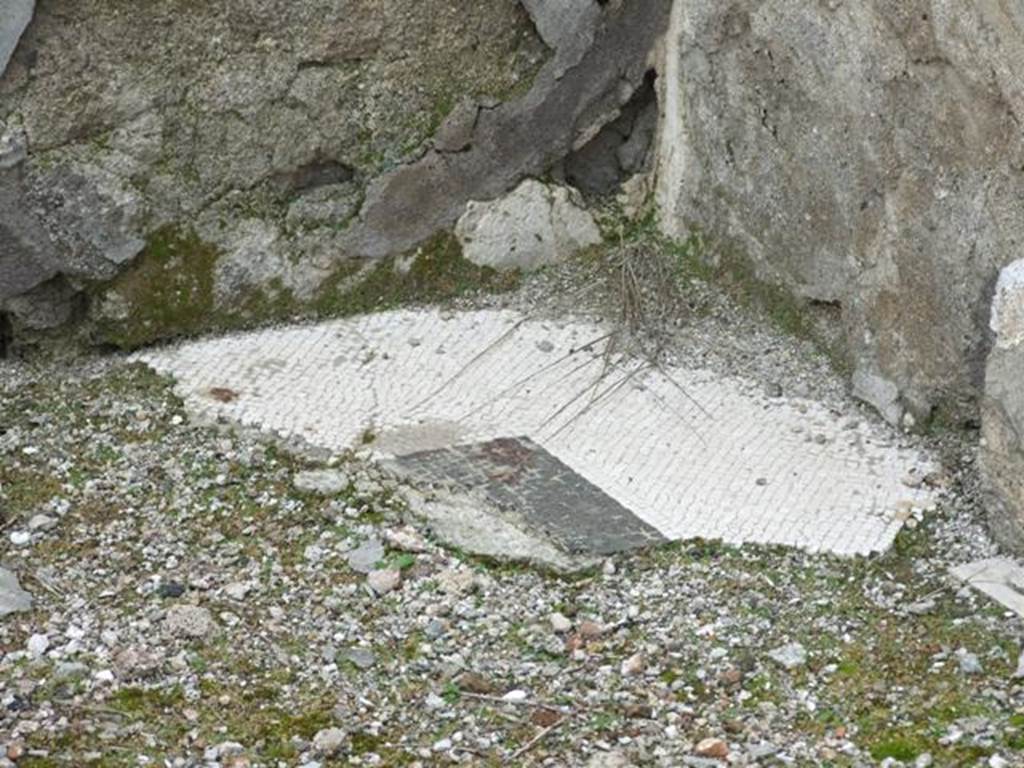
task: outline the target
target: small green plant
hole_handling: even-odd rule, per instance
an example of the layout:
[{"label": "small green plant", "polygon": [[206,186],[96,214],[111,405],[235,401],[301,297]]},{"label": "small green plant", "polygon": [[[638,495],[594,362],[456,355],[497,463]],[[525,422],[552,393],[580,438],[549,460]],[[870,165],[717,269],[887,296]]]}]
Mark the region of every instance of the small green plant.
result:
[{"label": "small green plant", "polygon": [[458,686],[453,682],[449,681],[444,687],[440,696],[448,703],[453,704],[459,701],[461,697],[461,692]]}]

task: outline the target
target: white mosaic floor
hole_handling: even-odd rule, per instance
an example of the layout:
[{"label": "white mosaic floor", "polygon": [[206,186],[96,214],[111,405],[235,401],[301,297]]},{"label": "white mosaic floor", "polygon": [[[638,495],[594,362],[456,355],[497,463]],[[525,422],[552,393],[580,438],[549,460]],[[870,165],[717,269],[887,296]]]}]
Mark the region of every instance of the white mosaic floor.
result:
[{"label": "white mosaic floor", "polygon": [[308,326],[275,329],[203,341],[146,353],[140,357],[160,372],[174,376],[189,406],[205,416],[220,416],[334,450],[358,446],[371,434],[373,447],[383,456],[504,436],[528,436],[670,538],[720,538],[731,543],[776,543],[846,554],[865,554],[886,549],[912,510],[932,504],[931,491],[903,481],[931,470],[927,458],[898,446],[898,437],[881,424],[867,423],[861,415],[838,414],[815,402],[766,397],[760,384],[715,376],[707,371],[676,368],[666,374],[634,367],[607,370],[602,362],[604,341],[579,349],[605,335],[604,329],[583,323],[533,321],[503,310],[456,314],[419,310],[393,312]]}]

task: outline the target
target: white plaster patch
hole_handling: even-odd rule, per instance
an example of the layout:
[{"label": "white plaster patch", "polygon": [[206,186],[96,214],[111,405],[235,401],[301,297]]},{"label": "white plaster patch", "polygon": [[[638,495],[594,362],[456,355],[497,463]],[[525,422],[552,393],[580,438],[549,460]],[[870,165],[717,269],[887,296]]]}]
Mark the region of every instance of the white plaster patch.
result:
[{"label": "white plaster patch", "polygon": [[[914,509],[928,507],[934,493],[917,481],[907,486],[903,479],[933,470],[928,457],[899,445],[899,437],[882,424],[831,410],[814,401],[767,398],[760,383],[721,377],[705,370],[676,367],[665,374],[623,361],[606,371],[603,360],[605,329],[585,322],[531,320],[513,312],[492,310],[452,314],[434,310],[410,310],[225,337],[141,354],[140,358],[162,373],[174,376],[189,407],[208,417],[220,416],[336,451],[359,446],[370,431],[380,455],[507,436],[527,436],[669,538],[720,538],[729,543],[775,543],[852,555],[885,550]],[[238,393],[229,403],[211,393],[214,388]]]},{"label": "white plaster patch", "polygon": [[996,336],[996,346],[1003,349],[1013,348],[1024,342],[1024,259],[1020,259],[1007,266],[1000,274],[993,300],[990,325]]}]

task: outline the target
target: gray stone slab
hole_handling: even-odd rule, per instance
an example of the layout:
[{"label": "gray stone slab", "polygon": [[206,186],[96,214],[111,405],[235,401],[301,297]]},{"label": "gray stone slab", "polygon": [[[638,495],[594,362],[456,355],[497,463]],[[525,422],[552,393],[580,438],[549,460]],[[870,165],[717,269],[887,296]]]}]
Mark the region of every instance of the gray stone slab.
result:
[{"label": "gray stone slab", "polygon": [[0,76],[5,71],[10,59],[13,54],[22,35],[32,18],[35,4],[34,0],[0,0]]},{"label": "gray stone slab", "polygon": [[1024,616],[1024,568],[1008,558],[993,558],[960,565],[950,570],[954,576],[997,601],[1020,616]]},{"label": "gray stone slab", "polygon": [[528,438],[506,438],[415,453],[397,458],[394,464],[408,477],[422,483],[445,483],[483,496],[493,505],[518,517],[533,531],[541,532],[571,555],[606,555],[662,543],[668,539],[617,501]]},{"label": "gray stone slab", "polygon": [[30,594],[21,588],[16,575],[7,569],[0,568],[0,617],[16,612],[32,610],[32,598]]}]

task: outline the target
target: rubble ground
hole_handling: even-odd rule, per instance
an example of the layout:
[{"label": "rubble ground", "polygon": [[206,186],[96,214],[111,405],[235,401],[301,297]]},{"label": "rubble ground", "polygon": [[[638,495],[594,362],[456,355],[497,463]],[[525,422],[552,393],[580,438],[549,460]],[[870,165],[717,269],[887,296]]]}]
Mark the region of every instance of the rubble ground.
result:
[{"label": "rubble ground", "polygon": [[[60,363],[0,362],[0,561],[33,596],[33,608],[0,619],[0,766],[282,766],[381,765],[715,766],[1024,765],[1024,684],[1018,676],[1023,620],[949,577],[949,566],[994,554],[978,509],[973,450],[955,434],[930,438],[944,458],[949,490],[937,509],[905,529],[886,556],[844,559],[789,549],[688,541],[611,559],[577,577],[560,577],[513,564],[483,561],[440,547],[404,507],[393,481],[358,455],[286,449],[220,424],[193,423],[167,380],[116,357]],[[768,366],[773,355],[751,355],[745,365]]]}]

